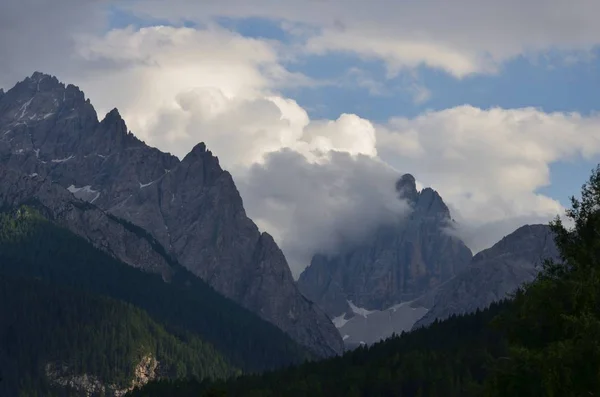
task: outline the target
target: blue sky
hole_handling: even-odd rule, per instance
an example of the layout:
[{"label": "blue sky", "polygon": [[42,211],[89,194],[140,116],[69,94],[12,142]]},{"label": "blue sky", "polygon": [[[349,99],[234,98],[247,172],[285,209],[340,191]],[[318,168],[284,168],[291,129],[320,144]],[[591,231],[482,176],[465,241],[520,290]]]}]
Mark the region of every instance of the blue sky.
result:
[{"label": "blue sky", "polygon": [[[385,69],[381,62],[365,62],[342,55],[313,58],[303,65],[292,65],[291,69],[303,72],[312,77],[328,77],[345,72],[349,65],[357,66],[386,86],[394,87],[388,95],[370,95],[367,89],[352,86],[300,89],[289,93],[316,118],[334,118],[344,112],[352,112],[369,119],[382,122],[393,116],[413,117],[427,110],[440,110],[466,104],[485,109],[492,107],[512,108],[531,107],[539,108],[545,112],[576,112],[586,115],[597,112],[600,107],[600,64],[597,59],[573,65],[566,65],[550,61],[542,61],[537,64],[521,57],[503,66],[497,75],[479,75],[458,79],[443,72],[422,67],[418,71],[418,79],[431,93],[431,98],[423,103],[415,104],[404,80],[412,78],[406,74],[400,74],[397,78],[389,80],[385,78]],[[569,205],[568,197],[578,193],[580,188],[600,159],[596,156],[592,161],[581,158],[551,164],[551,185],[537,190],[558,200],[565,206]]]}]

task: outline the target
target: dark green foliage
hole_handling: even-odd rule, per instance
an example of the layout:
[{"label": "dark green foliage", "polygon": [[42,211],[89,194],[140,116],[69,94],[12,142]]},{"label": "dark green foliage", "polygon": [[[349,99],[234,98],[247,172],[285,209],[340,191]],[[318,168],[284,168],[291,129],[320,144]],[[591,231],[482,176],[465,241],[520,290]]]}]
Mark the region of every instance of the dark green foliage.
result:
[{"label": "dark green foliage", "polygon": [[22,208],[0,214],[0,273],[22,277],[35,277],[53,284],[125,301],[145,310],[154,320],[166,326],[168,331],[187,341],[195,334],[212,345],[234,366],[246,372],[262,371],[301,362],[309,356],[306,352],[279,329],[219,294],[202,281],[177,264],[173,265],[175,272],[167,284],[160,276],[143,272],[120,262],[93,247],[90,243],[67,230],[56,226],[30,207]]},{"label": "dark green foliage", "polygon": [[566,214],[573,222],[573,228],[566,228],[559,217],[551,223],[561,255],[562,263],[547,262],[539,277],[516,294],[513,309],[497,319],[498,326],[506,330],[511,344],[510,356],[505,360],[499,361],[494,376],[488,380],[487,391],[489,396],[524,395],[539,395],[555,397],[600,396],[600,166],[583,187],[581,201],[571,197],[572,207]]},{"label": "dark green foliage", "polygon": [[0,396],[34,395],[45,396],[67,394],[63,391],[53,390],[46,377],[46,365],[52,364],[59,368],[66,366],[68,375],[94,374],[104,385],[114,384],[118,389],[129,386],[134,375],[133,371],[143,358],[151,356],[160,362],[160,374],[183,377],[225,377],[235,372],[213,347],[204,343],[196,337],[189,338],[185,343],[167,332],[143,311],[125,303],[53,286],[42,281],[8,277],[0,273],[0,374]]},{"label": "dark green foliage", "polygon": [[182,397],[218,395],[219,390],[227,396],[443,396],[480,396],[482,383],[488,373],[488,365],[494,357],[505,353],[507,348],[501,335],[494,328],[486,326],[496,314],[508,307],[508,303],[494,304],[490,309],[461,317],[453,317],[443,322],[436,322],[428,328],[391,338],[367,348],[359,348],[340,357],[316,363],[309,363],[292,369],[261,375],[240,377],[236,381],[225,383],[215,383],[191,381],[168,381],[152,383],[142,390],[132,393],[132,397],[154,397],[171,396]]}]

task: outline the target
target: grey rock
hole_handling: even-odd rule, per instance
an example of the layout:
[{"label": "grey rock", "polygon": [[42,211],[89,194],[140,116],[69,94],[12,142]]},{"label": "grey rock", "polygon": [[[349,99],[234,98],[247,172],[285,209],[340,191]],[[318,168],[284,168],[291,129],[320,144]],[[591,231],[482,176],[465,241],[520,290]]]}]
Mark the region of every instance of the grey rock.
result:
[{"label": "grey rock", "polygon": [[76,198],[61,186],[38,176],[28,176],[0,165],[0,208],[8,208],[26,204],[34,205],[43,210],[48,217],[58,224],[70,230],[89,241],[95,246],[131,266],[139,268],[149,272],[161,274],[166,281],[174,274],[168,258],[157,251],[150,240],[141,236],[130,229],[121,221],[107,214],[103,211]]},{"label": "grey rock", "polygon": [[371,310],[384,310],[402,302],[413,300],[452,277],[464,268],[472,258],[472,253],[461,240],[444,231],[453,224],[449,210],[437,192],[429,188],[417,191],[414,176],[406,174],[397,181],[396,188],[400,197],[408,201],[412,208],[410,216],[406,219],[398,220],[397,224],[382,226],[368,239],[362,243],[348,248],[336,256],[316,255],[300,277],[298,283],[301,290],[307,297],[321,306],[330,317],[334,318],[345,312],[349,312],[348,301],[359,307]]},{"label": "grey rock", "polygon": [[56,78],[39,73],[35,73],[0,97],[0,164],[27,174],[49,179],[67,189],[76,197],[86,200],[105,211],[145,229],[180,263],[220,292],[273,323],[319,356],[329,356],[343,352],[343,344],[335,328],[324,313],[300,294],[291,275],[285,258],[269,236],[261,233],[245,212],[241,198],[230,174],[221,168],[217,158],[202,144],[197,145],[182,161],[147,145],[130,133],[116,108],[99,121],[94,108],[77,87],[60,83]]},{"label": "grey rock", "polygon": [[492,303],[503,299],[507,297],[525,283],[534,280],[540,269],[544,259],[559,260],[559,254],[550,228],[546,225],[527,225],[518,229],[490,248],[475,255],[470,265],[454,278],[438,288],[435,294],[433,305],[426,315],[415,324],[414,328],[426,326],[437,320],[443,320],[454,314],[463,314],[486,308]]},{"label": "grey rock", "polygon": [[133,377],[128,385],[107,384],[101,381],[97,376],[90,374],[84,374],[76,375],[65,363],[49,362],[45,365],[45,375],[49,383],[68,392],[70,394],[75,393],[79,396],[84,397],[93,397],[97,396],[114,397],[121,397],[136,388],[142,387],[151,381],[159,378],[159,367],[160,363],[151,355],[147,355],[142,357],[140,361],[135,367]]}]

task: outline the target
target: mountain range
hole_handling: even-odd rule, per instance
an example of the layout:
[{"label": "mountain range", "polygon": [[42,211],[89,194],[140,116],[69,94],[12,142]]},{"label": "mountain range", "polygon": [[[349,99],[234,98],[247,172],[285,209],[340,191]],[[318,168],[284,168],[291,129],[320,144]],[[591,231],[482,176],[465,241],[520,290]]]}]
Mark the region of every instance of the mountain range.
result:
[{"label": "mountain range", "polygon": [[[150,381],[185,377],[214,379],[266,371],[342,354],[346,349],[377,342],[394,334],[429,326],[459,314],[473,313],[505,298],[525,282],[535,279],[541,260],[559,258],[549,226],[528,224],[475,256],[458,235],[449,209],[438,192],[429,187],[418,191],[413,175],[401,175],[395,186],[398,197],[409,205],[410,213],[382,226],[362,241],[333,254],[317,254],[295,283],[282,251],[268,233],[260,231],[244,210],[242,199],[231,176],[202,142],[198,144],[182,159],[149,146],[132,134],[115,108],[100,121],[93,106],[78,87],[61,83],[55,77],[37,72],[0,95],[0,295],[4,299],[0,307],[0,340],[5,341],[0,353],[0,393],[55,396],[119,396]],[[45,329],[46,333],[29,332],[33,329]],[[18,314],[11,307],[23,308]]]},{"label": "mountain range", "polygon": [[[54,77],[36,72],[0,96],[0,165],[21,175],[13,177],[32,188],[8,188],[3,200],[12,205],[26,199],[40,186],[39,195],[47,195],[46,201],[54,201],[58,218],[63,217],[61,224],[86,237],[124,262],[163,274],[166,270],[160,259],[146,260],[146,256],[156,257],[144,244],[140,247],[111,230],[116,226],[105,220],[115,216],[142,229],[175,260],[221,293],[275,325],[321,358],[343,352],[342,339],[325,314],[298,291],[284,256],[270,235],[260,232],[255,224],[246,216],[241,199],[230,174],[222,169],[217,159],[201,142],[181,161],[174,156],[150,147],[130,133],[117,110],[112,110],[100,121],[91,103],[76,86],[63,84]],[[85,214],[65,214],[59,196],[66,197],[65,192],[91,205]],[[23,182],[24,177],[30,177],[32,182]],[[100,223],[111,231],[101,230]],[[101,240],[91,234],[102,234]]]},{"label": "mountain range", "polygon": [[548,225],[528,225],[520,228],[490,248],[482,251],[474,256],[453,230],[455,224],[448,208],[439,194],[430,187],[417,191],[415,177],[406,173],[397,181],[398,199],[407,201],[411,208],[409,217],[399,217],[395,223],[382,226],[369,238],[335,255],[315,255],[298,280],[299,289],[323,308],[333,320],[348,348],[363,344],[370,344],[413,328],[428,325],[437,320],[443,320],[454,314],[470,313],[506,298],[521,285],[534,279],[543,259],[558,259],[558,253]]},{"label": "mountain range", "polygon": [[546,225],[524,225],[490,248],[482,251],[474,256],[469,266],[450,280],[436,289],[431,307],[423,317],[416,322],[415,327],[426,326],[437,320],[443,320],[455,314],[470,313],[487,308],[491,303],[503,300],[525,283],[533,281],[541,268],[544,260],[558,261],[560,257],[550,228]]}]

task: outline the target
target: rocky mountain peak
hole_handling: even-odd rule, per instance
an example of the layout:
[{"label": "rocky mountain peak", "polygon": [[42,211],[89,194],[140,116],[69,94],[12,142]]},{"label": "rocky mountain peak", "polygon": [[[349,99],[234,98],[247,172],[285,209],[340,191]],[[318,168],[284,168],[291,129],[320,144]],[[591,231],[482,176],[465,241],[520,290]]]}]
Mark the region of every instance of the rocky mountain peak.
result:
[{"label": "rocky mountain peak", "polygon": [[401,198],[409,200],[412,203],[416,201],[418,197],[418,192],[416,186],[416,181],[413,175],[409,174],[405,174],[400,177],[396,183],[396,190]]},{"label": "rocky mountain peak", "polygon": [[438,217],[450,219],[450,212],[448,208],[441,197],[438,192],[428,187],[423,189],[420,193],[415,207],[415,212],[422,214],[425,214]]},{"label": "rocky mountain peak", "polygon": [[407,200],[413,208],[414,212],[413,216],[419,216],[430,215],[450,218],[450,213],[448,208],[443,201],[441,197],[436,191],[429,187],[423,189],[419,192],[416,187],[416,181],[413,175],[409,174],[405,174],[400,177],[396,183],[396,190],[398,193],[400,199]]},{"label": "rocky mountain peak", "polygon": [[39,82],[45,79],[51,79],[57,82],[58,82],[58,79],[54,76],[37,71],[36,72],[35,70],[31,76],[26,78],[25,80],[30,80],[35,82]]},{"label": "rocky mountain peak", "polygon": [[206,144],[203,142],[199,142],[199,143],[195,145],[192,149],[189,154],[194,154],[198,155],[207,152]]},{"label": "rocky mountain peak", "polygon": [[[113,108],[112,110],[107,113],[105,117],[102,121],[103,124],[118,124],[124,126],[125,126],[125,123],[121,116],[119,111],[117,108]],[[126,130],[126,127],[122,129]]]},{"label": "rocky mountain peak", "polygon": [[297,289],[284,256],[269,235],[260,233],[257,226],[246,216],[242,200],[230,174],[220,167],[218,159],[201,142],[181,161],[170,154],[148,146],[130,133],[118,110],[114,109],[100,122],[94,109],[79,88],[73,85],[65,86],[50,76],[36,72],[0,97],[0,164],[26,175],[48,179],[63,187],[63,193],[85,201],[102,210],[146,230],[177,261],[221,293],[279,327],[297,341],[319,355],[325,356],[344,351],[341,338],[324,313],[303,297]]},{"label": "rocky mountain peak", "polygon": [[316,302],[333,318],[339,316],[351,307],[363,308],[367,310],[382,310],[415,298],[432,288],[449,279],[466,266],[472,257],[472,253],[460,239],[449,235],[445,230],[451,220],[449,210],[438,193],[429,187],[417,192],[415,178],[409,174],[404,174],[396,183],[399,199],[408,200],[413,210],[409,217],[394,225],[383,225],[364,241],[349,248],[342,254],[335,256],[314,255],[310,265],[300,276],[298,284],[302,292],[310,299]]},{"label": "rocky mountain peak", "polygon": [[185,156],[182,162],[192,162],[201,159],[204,161],[210,160],[210,161],[220,168],[218,157],[214,155],[210,150],[208,150],[204,142],[200,142],[194,146],[190,152]]},{"label": "rocky mountain peak", "polygon": [[76,118],[88,121],[97,122],[96,112],[84,94],[77,86],[71,85],[66,86],[55,77],[35,71],[33,75],[22,80],[0,97],[0,114],[3,124],[24,125],[28,126],[47,122],[51,119],[63,118],[68,120]]},{"label": "rocky mountain peak", "polygon": [[22,82],[17,84],[17,86],[21,85],[21,89],[26,87],[30,90],[36,92],[45,92],[59,90],[65,90],[65,85],[63,84],[54,76],[35,71],[31,76],[26,78]]},{"label": "rocky mountain peak", "polygon": [[142,146],[143,142],[141,141],[130,132],[128,130],[125,122],[121,116],[117,108],[114,108],[108,113],[100,123],[100,131],[102,131],[102,135],[101,139],[105,141],[107,148],[103,151],[108,152],[118,149],[127,148],[131,147]]},{"label": "rocky mountain peak", "polygon": [[239,197],[230,174],[222,169],[217,158],[211,151],[207,149],[205,143],[201,142],[193,147],[193,149],[181,160],[180,168],[185,171],[185,175],[194,179],[196,183],[207,186],[215,184],[219,178],[223,186],[227,185],[226,190],[230,190],[235,189],[235,194]]},{"label": "rocky mountain peak", "polygon": [[62,83],[54,76],[35,71],[31,76],[26,78],[14,86],[9,92],[13,92],[15,95],[28,98],[39,97],[46,98],[50,97],[70,108],[77,108],[85,104],[90,105],[89,99],[85,99],[85,94],[81,91],[79,87],[72,84],[66,85]]},{"label": "rocky mountain peak", "polygon": [[505,252],[518,253],[519,256],[525,258],[529,261],[539,263],[539,256],[546,253],[546,248],[551,249],[550,256],[556,257],[555,245],[553,240],[553,236],[548,225],[540,224],[534,224],[532,225],[525,225],[520,227],[516,230],[503,238],[493,246],[480,252],[474,256],[473,263],[478,263],[492,257],[500,255]]}]

